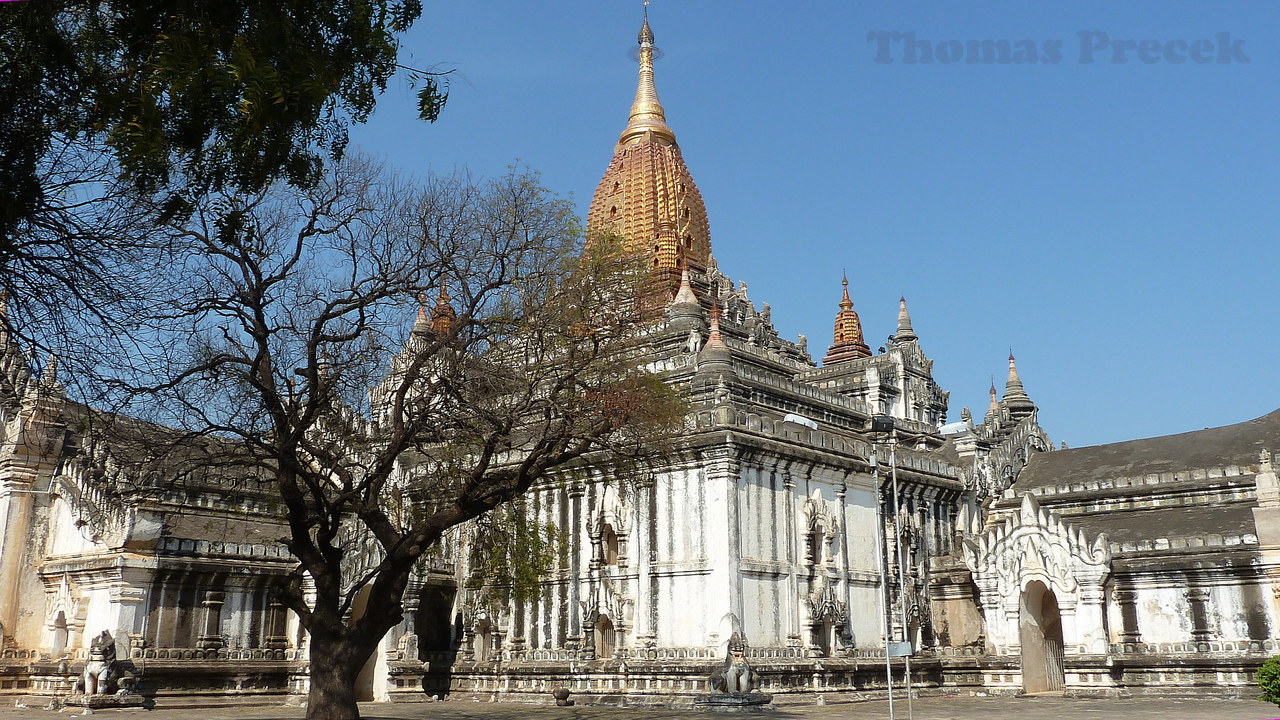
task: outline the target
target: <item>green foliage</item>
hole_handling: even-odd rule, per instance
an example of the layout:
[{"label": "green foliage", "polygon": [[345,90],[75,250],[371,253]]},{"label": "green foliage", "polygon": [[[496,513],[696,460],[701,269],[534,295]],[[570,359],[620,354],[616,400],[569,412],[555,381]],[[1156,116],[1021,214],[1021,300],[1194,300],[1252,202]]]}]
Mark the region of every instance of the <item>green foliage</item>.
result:
[{"label": "green foliage", "polygon": [[[304,188],[317,181],[324,156],[339,157],[346,146],[348,125],[365,120],[397,66],[398,34],[408,28],[422,13],[421,0],[223,0],[207,3],[113,0],[44,0],[9,4],[0,15],[0,173],[11,201],[0,206],[0,238],[6,238],[44,202],[40,173],[56,137],[89,138],[113,156],[121,173],[141,191],[193,194],[222,189],[257,191],[280,179]],[[434,74],[416,71],[420,89],[420,115],[435,121],[449,94]],[[187,201],[169,200],[165,212],[180,213]],[[8,245],[0,239],[0,258]]]},{"label": "green foliage", "polygon": [[1263,693],[1259,700],[1280,704],[1280,656],[1268,658],[1260,668],[1257,675],[1258,683]]},{"label": "green foliage", "polygon": [[481,605],[504,605],[509,601],[520,603],[535,599],[539,595],[540,585],[567,556],[567,537],[552,523],[530,522],[525,501],[516,501],[490,511],[476,520],[470,546],[470,574],[465,585],[477,593],[476,598]]}]

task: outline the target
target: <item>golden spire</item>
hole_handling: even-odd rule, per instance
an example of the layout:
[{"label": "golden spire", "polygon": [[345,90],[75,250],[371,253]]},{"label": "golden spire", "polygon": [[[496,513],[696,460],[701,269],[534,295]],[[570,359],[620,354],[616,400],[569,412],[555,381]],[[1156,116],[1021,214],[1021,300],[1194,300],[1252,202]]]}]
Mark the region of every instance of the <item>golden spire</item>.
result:
[{"label": "golden spire", "polygon": [[451,298],[443,281],[440,286],[436,304],[431,313],[431,329],[439,335],[446,335],[451,332],[456,314],[450,303]]},{"label": "golden spire", "polygon": [[842,278],[843,294],[835,321],[833,342],[823,360],[824,366],[844,361],[868,357],[872,354],[865,342],[859,317],[853,309],[853,303],[849,296],[847,274]]},{"label": "golden spire", "polygon": [[694,277],[706,267],[711,250],[709,225],[705,205],[684,161],[674,134],[668,126],[653,82],[653,61],[657,54],[646,12],[639,36],[639,82],[627,125],[614,149],[614,155],[592,198],[587,217],[588,245],[597,242],[596,237],[619,237],[624,252],[643,257],[657,279],[670,284],[664,289],[675,290],[680,283],[681,262],[688,263]]},{"label": "golden spire", "polygon": [[619,146],[647,140],[670,144],[676,143],[674,133],[666,124],[664,111],[658,97],[654,80],[654,71],[653,66],[655,50],[654,37],[648,22],[646,1],[642,28],[638,36],[639,48],[639,77],[635,99],[631,108],[628,125],[619,138]]}]

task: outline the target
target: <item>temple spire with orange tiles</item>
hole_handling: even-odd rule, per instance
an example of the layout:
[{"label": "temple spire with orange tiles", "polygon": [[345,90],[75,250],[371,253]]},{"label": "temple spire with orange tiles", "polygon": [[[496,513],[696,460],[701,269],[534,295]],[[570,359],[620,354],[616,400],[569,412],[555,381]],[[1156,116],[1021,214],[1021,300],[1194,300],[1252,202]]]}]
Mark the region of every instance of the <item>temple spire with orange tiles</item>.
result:
[{"label": "temple spire with orange tiles", "polygon": [[859,317],[853,309],[854,305],[849,295],[847,275],[842,279],[843,295],[835,321],[833,342],[822,362],[824,366],[845,361],[868,357],[871,355],[869,348],[865,342]]},{"label": "temple spire with orange tiles", "polygon": [[711,251],[709,224],[704,203],[684,161],[674,133],[667,124],[665,110],[658,98],[654,74],[654,62],[657,52],[646,9],[643,24],[638,36],[639,50],[638,82],[626,125],[614,149],[613,158],[593,196],[587,216],[588,243],[598,242],[605,236],[618,237],[623,251],[643,257],[647,266],[673,290],[679,285],[682,260],[694,271],[704,271]]},{"label": "temple spire with orange tiles", "polygon": [[432,330],[438,334],[447,336],[452,330],[457,314],[450,303],[451,298],[443,281],[440,286],[435,307],[430,312],[430,325]]}]

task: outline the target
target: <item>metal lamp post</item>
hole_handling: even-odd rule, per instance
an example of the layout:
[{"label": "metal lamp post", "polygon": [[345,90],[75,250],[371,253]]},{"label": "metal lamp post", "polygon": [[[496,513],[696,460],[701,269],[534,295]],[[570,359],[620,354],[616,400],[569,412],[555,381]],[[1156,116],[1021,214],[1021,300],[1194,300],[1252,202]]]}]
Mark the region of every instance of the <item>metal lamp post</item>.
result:
[{"label": "metal lamp post", "polygon": [[904,642],[892,642],[891,604],[887,579],[887,568],[889,560],[883,534],[884,530],[881,508],[878,458],[873,444],[872,461],[877,490],[877,536],[880,541],[880,553],[883,557],[881,564],[882,601],[885,629],[886,675],[889,692],[890,719],[893,720],[891,657],[904,657],[904,678],[907,697],[909,718],[913,718],[913,706],[911,694],[910,657],[913,651],[912,644],[908,637],[909,625],[906,603],[905,567],[901,529],[898,520],[900,504],[897,476],[896,455],[896,430],[893,417],[883,415],[872,417],[871,430],[873,435],[888,435],[890,476],[893,499],[893,527],[898,574],[898,584]]}]

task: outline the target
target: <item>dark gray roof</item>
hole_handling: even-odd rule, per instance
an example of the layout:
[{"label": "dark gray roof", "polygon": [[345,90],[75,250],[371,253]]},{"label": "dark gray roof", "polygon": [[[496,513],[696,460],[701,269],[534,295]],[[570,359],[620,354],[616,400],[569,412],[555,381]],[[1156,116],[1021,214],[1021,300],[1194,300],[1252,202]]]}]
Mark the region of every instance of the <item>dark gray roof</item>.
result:
[{"label": "dark gray roof", "polygon": [[1036,487],[1178,472],[1235,465],[1243,469],[1257,467],[1260,450],[1280,451],[1280,409],[1257,419],[1237,424],[1172,435],[1043,453],[1034,453],[1014,486],[1015,494]]},{"label": "dark gray roof", "polygon": [[1256,533],[1254,520],[1250,504],[1234,503],[1229,505],[1164,508],[1076,515],[1066,518],[1071,525],[1081,527],[1093,534],[1105,532],[1112,543],[1123,543],[1157,539],[1215,535],[1236,536]]}]

